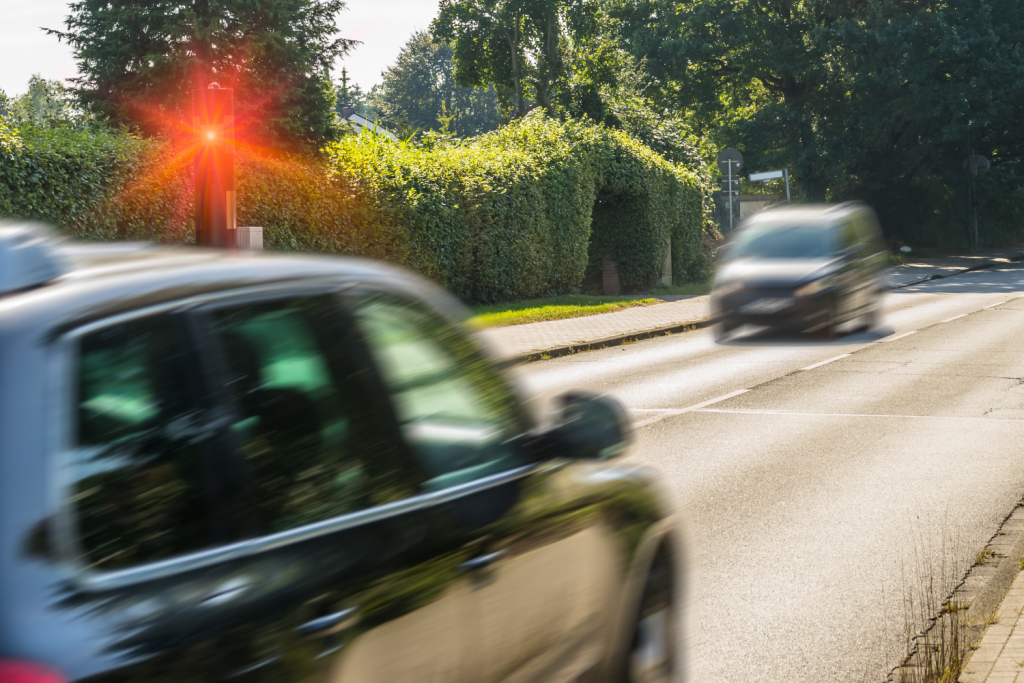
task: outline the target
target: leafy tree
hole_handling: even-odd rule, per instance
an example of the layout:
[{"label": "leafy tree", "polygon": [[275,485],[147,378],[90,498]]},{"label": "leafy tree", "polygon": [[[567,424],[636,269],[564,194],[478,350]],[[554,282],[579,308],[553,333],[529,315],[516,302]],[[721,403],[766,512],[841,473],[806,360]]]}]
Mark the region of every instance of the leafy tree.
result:
[{"label": "leafy tree", "polygon": [[522,117],[528,111],[527,98],[550,111],[557,92],[565,83],[568,73],[567,57],[574,37],[585,33],[594,9],[586,0],[442,0],[439,14],[432,25],[431,31],[435,39],[453,46],[456,80],[460,85],[484,87],[493,83],[501,96],[511,100],[513,118]]},{"label": "leafy tree", "polygon": [[426,31],[415,32],[403,48],[396,62],[384,72],[382,83],[374,87],[368,99],[368,109],[378,111],[382,121],[405,137],[418,131],[432,130],[450,133],[462,137],[477,135],[495,129],[501,121],[494,87],[462,87],[457,85],[454,73],[453,52],[451,47],[433,42]]},{"label": "leafy tree", "polygon": [[269,144],[315,149],[338,135],[329,70],[335,59],[353,46],[353,41],[336,37],[335,15],[345,6],[343,0],[266,0],[256,3],[241,0],[158,0],[141,4],[128,0],[78,0],[71,3],[65,31],[45,29],[73,46],[81,75],[75,81],[80,102],[116,124],[132,126],[150,134],[190,125],[192,89],[213,82],[235,89],[236,117],[245,134]]},{"label": "leafy tree", "polygon": [[803,199],[819,200],[858,196],[876,201],[887,215],[890,233],[910,224],[929,225],[932,232],[949,234],[966,213],[962,164],[970,143],[985,153],[992,153],[1005,178],[1019,187],[1019,175],[1009,167],[1020,166],[1011,117],[1020,112],[1024,71],[1024,17],[1010,0],[860,2],[856,0],[710,0],[675,2],[667,0],[609,0],[609,14],[619,20],[619,41],[645,63],[649,94],[656,103],[685,111],[698,128],[724,146],[738,146],[758,166],[792,169]]},{"label": "leafy tree", "polygon": [[46,80],[34,74],[29,81],[27,92],[15,98],[9,98],[0,91],[0,117],[5,116],[10,118],[16,125],[27,124],[38,126],[59,126],[79,128],[90,123],[93,119],[78,107],[73,96],[61,82],[56,80]]}]

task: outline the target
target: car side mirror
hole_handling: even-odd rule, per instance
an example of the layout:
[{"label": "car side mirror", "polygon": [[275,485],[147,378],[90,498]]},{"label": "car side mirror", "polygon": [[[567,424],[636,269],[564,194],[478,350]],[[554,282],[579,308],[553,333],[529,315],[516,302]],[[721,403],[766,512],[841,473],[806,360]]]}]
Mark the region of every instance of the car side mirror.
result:
[{"label": "car side mirror", "polygon": [[610,397],[577,392],[562,394],[560,401],[562,405],[560,419],[549,433],[556,456],[578,459],[609,459],[625,451],[632,439],[632,427],[628,416],[621,403]]}]

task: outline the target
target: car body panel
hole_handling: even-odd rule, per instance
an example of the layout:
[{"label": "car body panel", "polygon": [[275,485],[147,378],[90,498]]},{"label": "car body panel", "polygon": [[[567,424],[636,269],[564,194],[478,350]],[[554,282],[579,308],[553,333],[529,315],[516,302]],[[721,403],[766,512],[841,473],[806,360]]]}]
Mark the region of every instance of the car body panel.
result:
[{"label": "car body panel", "polygon": [[[280,296],[282,291],[341,291],[351,287],[393,291],[423,303],[457,327],[467,318],[464,309],[439,288],[399,269],[354,259],[236,254],[181,249],[74,247],[66,257],[75,266],[66,276],[37,289],[0,297],[0,577],[0,656],[30,659],[50,665],[73,680],[112,681],[400,681],[555,680],[586,671],[606,676],[621,658],[648,548],[669,543],[671,506],[648,473],[611,462],[549,461],[269,536],[247,539],[119,572],[88,572],[69,552],[69,507],[73,505],[62,463],[66,449],[74,355],[68,341],[79,329],[145,310],[197,315],[208,302],[230,296]],[[326,624],[313,634],[300,630],[318,618]],[[495,559],[478,568],[464,563],[492,555]]]}]

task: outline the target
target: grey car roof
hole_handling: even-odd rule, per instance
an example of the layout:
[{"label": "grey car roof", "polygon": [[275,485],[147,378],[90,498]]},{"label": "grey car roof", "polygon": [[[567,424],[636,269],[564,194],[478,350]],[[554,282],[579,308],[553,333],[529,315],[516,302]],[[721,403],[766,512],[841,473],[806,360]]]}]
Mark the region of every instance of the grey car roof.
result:
[{"label": "grey car roof", "polygon": [[436,285],[408,271],[386,264],[354,257],[209,249],[184,246],[170,247],[147,243],[87,243],[53,240],[49,247],[54,258],[62,264],[62,273],[32,286],[0,294],[0,327],[9,329],[28,324],[59,328],[78,325],[122,312],[212,292],[290,282],[324,280],[381,285],[431,303],[451,320],[460,321],[466,319],[466,311],[452,296]]}]

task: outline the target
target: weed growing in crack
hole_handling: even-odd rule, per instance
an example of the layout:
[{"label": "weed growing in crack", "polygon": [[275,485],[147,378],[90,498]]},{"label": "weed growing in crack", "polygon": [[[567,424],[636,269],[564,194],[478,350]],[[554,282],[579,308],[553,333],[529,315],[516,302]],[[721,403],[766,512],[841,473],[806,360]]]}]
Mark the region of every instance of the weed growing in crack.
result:
[{"label": "weed growing in crack", "polygon": [[894,683],[954,683],[960,677],[969,648],[968,637],[968,603],[958,598],[957,589],[962,582],[962,569],[954,558],[966,554],[957,552],[960,543],[950,541],[944,533],[937,552],[924,552],[918,547],[917,559],[920,569],[915,575],[928,578],[905,589],[904,604],[904,628],[907,657],[888,679]]}]

